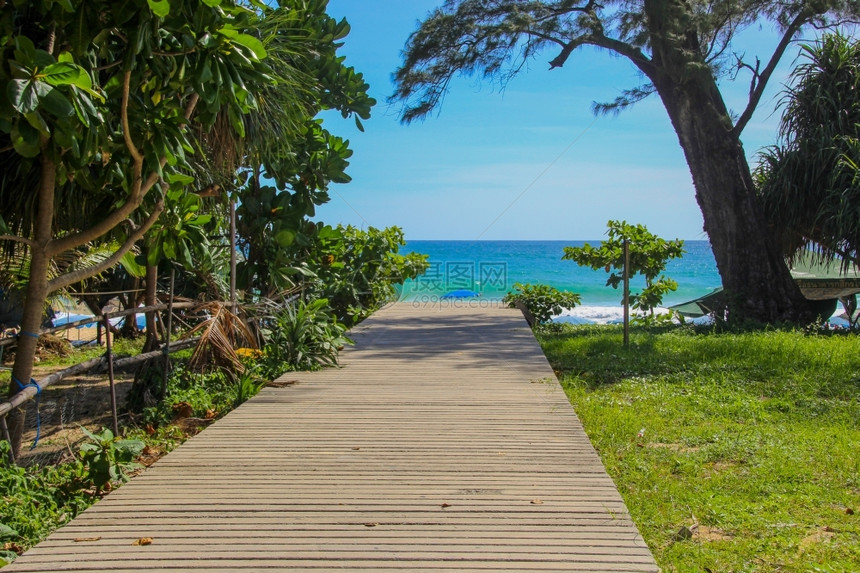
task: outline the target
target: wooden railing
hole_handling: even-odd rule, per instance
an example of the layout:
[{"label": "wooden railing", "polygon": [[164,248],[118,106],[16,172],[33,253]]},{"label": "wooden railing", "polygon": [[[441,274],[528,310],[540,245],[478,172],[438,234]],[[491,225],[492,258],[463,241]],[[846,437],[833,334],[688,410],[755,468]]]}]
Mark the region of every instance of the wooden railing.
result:
[{"label": "wooden railing", "polygon": [[[115,435],[119,434],[116,398],[113,370],[126,367],[193,346],[198,342],[200,338],[185,339],[171,344],[168,331],[166,343],[154,351],[115,360],[111,349],[110,335],[106,336],[106,351],[104,355],[88,360],[47,376],[33,384],[29,384],[0,404],[0,430],[3,438],[11,443],[6,417],[9,412],[37,396],[40,392],[66,378],[95,369],[106,367],[109,375],[113,428]],[[74,321],[58,326],[42,330],[39,335],[50,334],[92,323],[104,323],[107,330],[110,319],[151,312],[167,311],[171,319],[174,310],[190,309],[214,302],[209,301],[205,303],[191,302],[168,303],[113,312],[105,313],[101,316]],[[0,341],[0,348],[11,346],[17,341],[17,337],[8,337]],[[232,304],[220,301],[214,303],[228,306]]]}]

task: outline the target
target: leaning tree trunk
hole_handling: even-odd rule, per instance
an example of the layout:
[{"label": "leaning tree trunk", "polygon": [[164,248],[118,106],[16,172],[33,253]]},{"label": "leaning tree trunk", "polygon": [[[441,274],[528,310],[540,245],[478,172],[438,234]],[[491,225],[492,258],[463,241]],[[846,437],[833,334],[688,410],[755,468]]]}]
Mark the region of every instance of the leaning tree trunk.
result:
[{"label": "leaning tree trunk", "polygon": [[670,113],[692,174],[698,203],[703,213],[704,227],[710,239],[716,262],[722,279],[731,318],[749,318],[765,322],[806,319],[807,304],[792,278],[774,239],[771,235],[756,200],[754,186],[742,145],[727,130],[723,122],[703,121],[701,110],[694,114],[687,112],[692,108],[707,105],[701,98],[684,94],[676,99]]},{"label": "leaning tree trunk", "polygon": [[[19,382],[23,385],[30,383],[44,311],[44,307],[48,294],[48,274],[51,258],[47,251],[47,247],[52,237],[56,168],[54,161],[47,154],[43,152],[41,163],[40,186],[38,194],[37,218],[34,230],[33,242],[30,246],[30,268],[21,324],[21,332],[19,336],[8,394],[12,396],[19,391]],[[16,460],[20,455],[24,424],[24,410],[20,407],[10,412],[7,418],[12,451]]]},{"label": "leaning tree trunk", "polygon": [[686,10],[686,6],[679,0],[645,0],[651,28],[654,67],[649,75],[658,91],[679,139],[691,172],[699,204],[726,295],[729,315],[732,320],[751,319],[763,322],[798,321],[811,319],[808,303],[793,280],[774,239],[769,232],[755,196],[754,184],[741,142],[732,129],[733,125],[710,68],[697,56],[701,51],[694,31],[663,28],[684,20],[672,17],[671,12]]}]

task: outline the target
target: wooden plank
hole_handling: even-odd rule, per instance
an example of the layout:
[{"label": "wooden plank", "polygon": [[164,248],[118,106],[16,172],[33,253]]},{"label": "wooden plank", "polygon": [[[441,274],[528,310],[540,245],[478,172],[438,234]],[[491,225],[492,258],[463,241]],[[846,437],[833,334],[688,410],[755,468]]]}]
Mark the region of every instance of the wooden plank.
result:
[{"label": "wooden plank", "polygon": [[[284,375],[290,386],[270,387],[175,450],[21,557],[7,571],[137,571],[162,569],[174,571],[301,570],[430,571],[654,571],[658,569],[519,311],[488,304],[436,307],[400,303],[384,309],[354,329],[355,346],[344,351],[341,368]],[[134,546],[135,539],[152,538],[152,545]]]}]

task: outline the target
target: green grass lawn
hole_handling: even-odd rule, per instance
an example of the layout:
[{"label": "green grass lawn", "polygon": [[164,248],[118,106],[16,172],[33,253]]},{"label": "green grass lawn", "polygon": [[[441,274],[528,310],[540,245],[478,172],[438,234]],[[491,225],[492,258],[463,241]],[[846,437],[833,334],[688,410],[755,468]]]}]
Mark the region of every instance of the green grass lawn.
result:
[{"label": "green grass lawn", "polygon": [[860,337],[815,335],[773,330],[736,334],[696,331],[688,327],[659,332],[632,331],[630,348],[622,347],[619,327],[571,327],[541,329],[537,335],[587,432],[630,509],[632,515],[663,571],[758,572],[781,571],[860,572]]}]

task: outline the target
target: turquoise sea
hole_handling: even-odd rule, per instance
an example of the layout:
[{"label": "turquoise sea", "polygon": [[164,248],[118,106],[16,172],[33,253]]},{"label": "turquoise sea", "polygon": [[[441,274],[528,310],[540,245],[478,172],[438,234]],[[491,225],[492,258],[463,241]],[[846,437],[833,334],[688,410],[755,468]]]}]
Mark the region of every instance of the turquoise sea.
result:
[{"label": "turquoise sea", "polygon": [[[582,299],[582,307],[574,310],[573,315],[599,321],[611,320],[621,315],[621,292],[605,285],[608,274],[602,270],[595,271],[561,259],[564,246],[581,246],[586,242],[595,244],[601,241],[439,241],[416,240],[408,242],[402,252],[412,251],[429,255],[430,268],[425,275],[404,285],[401,299],[409,301],[433,300],[449,292],[461,289],[475,291],[484,299],[497,300],[510,290],[514,283],[541,283],[579,293]],[[680,303],[708,293],[721,284],[711,249],[708,241],[685,241],[683,258],[670,261],[665,274],[678,282],[679,289],[664,299],[664,305]],[[643,283],[632,280],[630,289],[634,291]]]}]

